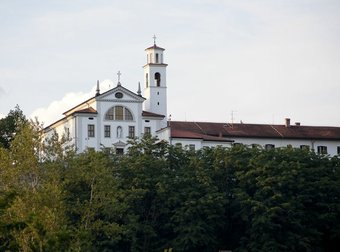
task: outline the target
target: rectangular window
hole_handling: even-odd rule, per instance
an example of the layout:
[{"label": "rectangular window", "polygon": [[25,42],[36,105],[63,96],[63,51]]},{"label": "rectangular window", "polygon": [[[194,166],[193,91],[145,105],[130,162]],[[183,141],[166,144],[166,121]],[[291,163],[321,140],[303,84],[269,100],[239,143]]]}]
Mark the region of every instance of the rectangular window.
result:
[{"label": "rectangular window", "polygon": [[106,138],[110,138],[111,136],[111,129],[110,125],[104,125],[104,135]]},{"label": "rectangular window", "polygon": [[88,124],[88,137],[95,137],[95,125],[91,124]]},{"label": "rectangular window", "polygon": [[266,144],[265,147],[266,150],[274,149],[275,147],[275,145],[273,144]]},{"label": "rectangular window", "polygon": [[340,155],[340,146],[337,146],[337,154]]},{"label": "rectangular window", "polygon": [[68,127],[64,127],[64,136],[66,139],[70,139],[70,129]]},{"label": "rectangular window", "polygon": [[300,145],[300,149],[304,150],[308,150],[311,148],[307,145]]},{"label": "rectangular window", "polygon": [[195,144],[189,144],[189,150],[194,151],[195,151]]},{"label": "rectangular window", "polygon": [[317,146],[317,153],[320,154],[327,154],[327,146]]},{"label": "rectangular window", "polygon": [[151,127],[145,127],[144,130],[144,134],[147,135],[151,135]]},{"label": "rectangular window", "polygon": [[129,126],[129,136],[128,134],[129,138],[134,138],[135,136],[135,127],[133,126]]},{"label": "rectangular window", "polygon": [[159,55],[160,54],[156,53],[156,63],[158,63],[159,59]]}]

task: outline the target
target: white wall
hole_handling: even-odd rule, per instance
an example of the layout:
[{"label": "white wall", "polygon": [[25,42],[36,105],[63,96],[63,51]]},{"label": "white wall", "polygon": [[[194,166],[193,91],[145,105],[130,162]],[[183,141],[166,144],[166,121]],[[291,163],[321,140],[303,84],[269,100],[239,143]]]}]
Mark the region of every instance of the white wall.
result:
[{"label": "white wall", "polygon": [[[77,124],[78,128],[77,135],[77,150],[78,152],[82,152],[86,150],[88,148],[94,148],[95,150],[99,150],[98,145],[97,147],[98,128],[97,117],[92,115],[78,115],[77,118]],[[95,137],[88,137],[88,125],[92,123],[95,127]],[[92,120],[89,118],[93,118]]]},{"label": "white wall", "polygon": [[57,123],[57,124],[50,128],[50,130],[45,133],[44,138],[47,139],[51,137],[54,132],[55,131],[58,135],[60,140],[64,135],[67,137],[67,129],[69,133],[69,135],[68,136],[70,141],[64,144],[66,145],[75,145],[75,130],[76,132],[75,125],[75,121],[74,117],[68,117],[61,121]]},{"label": "white wall", "polygon": [[246,145],[257,144],[263,147],[267,144],[274,144],[276,148],[277,147],[286,147],[290,145],[295,148],[300,148],[301,145],[308,145],[311,150],[314,149],[316,153],[317,151],[317,146],[327,146],[327,150],[329,155],[333,156],[338,154],[337,151],[337,146],[340,146],[340,141],[315,140],[297,139],[275,139],[267,138],[269,139],[259,138],[232,138],[236,144],[237,143],[241,143]]}]

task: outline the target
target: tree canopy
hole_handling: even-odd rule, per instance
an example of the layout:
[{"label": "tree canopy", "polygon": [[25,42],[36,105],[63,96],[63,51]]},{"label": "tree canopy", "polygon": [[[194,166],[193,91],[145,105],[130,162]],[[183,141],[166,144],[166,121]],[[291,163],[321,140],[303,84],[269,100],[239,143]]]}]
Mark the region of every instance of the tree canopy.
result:
[{"label": "tree canopy", "polygon": [[244,251],[336,251],[340,246],[340,157],[331,158],[291,147],[268,150],[243,146],[207,148],[195,151],[166,143],[149,136],[131,141],[127,155],[116,155],[113,149],[96,152],[92,150],[79,154],[63,148],[63,144],[56,135],[46,142],[42,142],[41,129],[31,122],[18,128],[14,137],[0,148],[0,251],[196,251],[216,251],[221,250]]},{"label": "tree canopy", "polygon": [[0,121],[0,146],[5,148],[9,148],[10,143],[13,139],[15,136],[15,134],[19,128],[23,123],[27,122],[27,120],[23,112],[17,104],[16,107],[8,113],[8,114],[5,118],[1,118]]}]

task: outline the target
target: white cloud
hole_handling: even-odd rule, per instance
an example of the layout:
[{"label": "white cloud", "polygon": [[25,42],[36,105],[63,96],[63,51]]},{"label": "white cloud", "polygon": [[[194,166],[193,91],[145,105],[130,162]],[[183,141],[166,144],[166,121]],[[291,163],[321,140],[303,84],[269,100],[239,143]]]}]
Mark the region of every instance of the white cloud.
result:
[{"label": "white cloud", "polygon": [[[46,107],[39,108],[33,111],[29,117],[33,119],[36,118],[46,126],[63,117],[62,113],[75,106],[90,98],[95,94],[96,86],[95,84],[90,91],[86,93],[82,92],[73,92],[66,94],[62,99],[58,100],[52,102]],[[113,84],[111,80],[105,80],[100,83],[100,89],[101,93],[106,91],[113,87]]]},{"label": "white cloud", "polygon": [[199,120],[222,121],[229,120],[231,110],[238,111],[236,116],[246,122],[258,123],[276,121],[281,122],[286,115],[306,123],[340,125],[339,109],[340,105],[340,84],[339,17],[340,2],[335,0],[267,1],[246,0],[242,1],[221,0],[169,1],[102,1],[81,4],[77,1],[61,5],[57,8],[49,3],[35,6],[29,4],[14,6],[11,0],[8,10],[22,11],[21,15],[7,14],[7,22],[0,23],[3,32],[0,38],[0,85],[6,88],[6,94],[0,91],[0,113],[5,114],[17,103],[29,113],[42,104],[51,104],[43,108],[36,109],[32,114],[46,123],[61,118],[63,112],[92,96],[94,91],[84,93],[84,85],[97,79],[116,78],[115,71],[123,71],[122,82],[124,86],[133,86],[143,79],[141,67],[145,60],[143,49],[152,42],[151,35],[156,34],[159,45],[166,48],[166,63],[168,63],[168,112],[172,114],[174,120]]}]

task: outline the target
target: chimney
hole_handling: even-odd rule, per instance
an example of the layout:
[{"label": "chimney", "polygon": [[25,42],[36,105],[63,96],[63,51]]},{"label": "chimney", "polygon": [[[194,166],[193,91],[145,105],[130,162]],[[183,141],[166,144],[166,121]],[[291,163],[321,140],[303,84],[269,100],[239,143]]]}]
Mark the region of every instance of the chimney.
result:
[{"label": "chimney", "polygon": [[285,127],[290,127],[290,118],[285,118]]},{"label": "chimney", "polygon": [[299,122],[295,122],[296,127],[297,126],[300,126],[302,124]]}]

